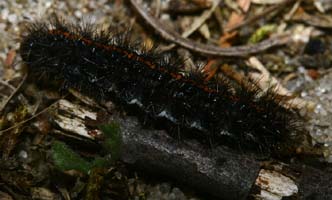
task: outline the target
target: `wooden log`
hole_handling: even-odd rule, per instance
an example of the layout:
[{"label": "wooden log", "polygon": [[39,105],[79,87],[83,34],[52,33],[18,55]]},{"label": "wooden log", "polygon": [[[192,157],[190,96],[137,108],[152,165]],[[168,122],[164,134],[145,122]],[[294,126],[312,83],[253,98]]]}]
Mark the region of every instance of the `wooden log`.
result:
[{"label": "wooden log", "polygon": [[[225,147],[207,148],[193,140],[180,141],[171,137],[164,131],[143,129],[135,117],[124,117],[114,114],[109,118],[120,125],[123,145],[122,147],[121,160],[126,163],[144,171],[150,174],[167,177],[179,183],[184,184],[196,189],[200,193],[208,194],[223,199],[246,199],[250,196],[255,199],[276,200],[280,200],[284,197],[291,197],[294,199],[332,199],[332,168],[328,166],[324,169],[319,169],[309,166],[303,164],[299,165],[291,165],[280,162],[274,163],[267,170],[259,160],[253,155],[248,154],[244,152],[242,154]],[[60,112],[54,116],[54,122],[58,125],[59,129],[71,135],[70,138],[86,138],[92,141],[102,133],[98,130],[93,130],[94,135],[88,134],[91,130],[84,123],[84,118],[88,117],[94,120],[97,118],[97,113],[92,111],[86,107],[79,106],[66,100],[60,100],[58,108]]]}]

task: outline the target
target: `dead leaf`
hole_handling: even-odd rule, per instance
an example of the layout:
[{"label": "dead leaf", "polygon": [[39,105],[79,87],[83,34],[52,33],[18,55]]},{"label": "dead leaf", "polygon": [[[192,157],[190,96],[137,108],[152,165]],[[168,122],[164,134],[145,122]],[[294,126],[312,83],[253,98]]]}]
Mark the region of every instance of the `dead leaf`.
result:
[{"label": "dead leaf", "polygon": [[308,68],[307,73],[311,78],[315,80],[319,78],[320,76],[319,72],[317,70],[313,69],[309,69]]},{"label": "dead leaf", "polygon": [[3,79],[6,80],[11,80],[13,77],[15,73],[15,72],[12,65],[13,65],[14,60],[16,55],[16,50],[10,50],[7,55],[4,65],[4,72]]},{"label": "dead leaf", "polygon": [[230,40],[236,37],[236,36],[238,32],[237,31],[233,31],[231,32],[227,32],[222,35],[219,40],[219,45],[220,47],[224,47],[224,48],[232,46]]},{"label": "dead leaf", "polygon": [[205,79],[205,81],[209,81],[210,79],[214,77],[217,72],[219,67],[221,63],[217,60],[215,59],[211,59],[213,60],[209,60],[207,64],[204,67],[202,71],[206,76]]},{"label": "dead leaf", "polygon": [[285,0],[251,0],[252,3],[259,4],[278,4],[283,2]]},{"label": "dead leaf", "polygon": [[239,6],[243,12],[247,13],[248,9],[249,10],[251,2],[251,0],[237,0],[237,2]]},{"label": "dead leaf", "polygon": [[225,27],[225,30],[227,30],[231,29],[239,24],[243,22],[244,18],[244,15],[236,13],[237,12],[232,12],[232,13],[228,21],[228,22]]}]

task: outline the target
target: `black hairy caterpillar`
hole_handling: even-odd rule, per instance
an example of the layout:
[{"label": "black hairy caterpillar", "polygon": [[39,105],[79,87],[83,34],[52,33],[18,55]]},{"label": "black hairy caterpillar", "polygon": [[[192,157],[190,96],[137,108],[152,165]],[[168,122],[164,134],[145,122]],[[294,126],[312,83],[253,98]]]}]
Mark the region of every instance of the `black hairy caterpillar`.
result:
[{"label": "black hairy caterpillar", "polygon": [[129,111],[134,111],[142,119],[147,119],[167,129],[171,132],[178,131],[206,141],[212,139],[214,143],[220,143],[235,147],[262,152],[275,153],[287,149],[287,153],[293,151],[304,137],[305,133],[301,126],[298,115],[293,111],[282,106],[283,100],[275,96],[271,90],[262,94],[254,84],[250,90],[239,85],[234,88],[228,81],[213,79],[206,81],[203,74],[193,72],[186,75],[181,71],[179,66],[173,62],[166,56],[153,50],[143,50],[132,46],[127,33],[114,35],[105,31],[100,30],[89,24],[82,26],[67,24],[57,18],[50,23],[37,22],[29,26],[27,35],[23,37],[20,49],[21,57],[28,67],[30,74],[38,76],[45,74],[49,77],[54,77],[62,79],[66,87],[72,87],[96,99],[111,100]]}]

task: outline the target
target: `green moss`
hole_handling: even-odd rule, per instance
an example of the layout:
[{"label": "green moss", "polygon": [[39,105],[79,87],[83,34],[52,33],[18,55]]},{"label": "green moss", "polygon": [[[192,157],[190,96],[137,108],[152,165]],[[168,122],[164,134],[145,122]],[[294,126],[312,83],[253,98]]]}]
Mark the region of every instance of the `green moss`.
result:
[{"label": "green moss", "polygon": [[114,160],[110,157],[106,155],[106,156],[103,157],[99,157],[99,156],[94,159],[91,163],[91,165],[95,168],[101,168],[110,166],[113,162]]},{"label": "green moss", "polygon": [[254,34],[250,37],[249,42],[249,43],[254,44],[264,39],[265,38],[276,29],[276,25],[270,25],[272,24],[263,26],[256,30]]},{"label": "green moss", "polygon": [[122,145],[122,141],[120,129],[119,125],[115,123],[113,123],[109,124],[100,126],[100,128],[103,132],[105,134],[105,138],[106,138],[103,144],[103,146],[106,152],[110,154],[111,154],[112,160],[116,160],[119,158],[121,150]]},{"label": "green moss", "polygon": [[92,166],[89,162],[85,160],[72,150],[64,143],[59,141],[55,141],[52,146],[52,155],[55,166],[62,171],[71,170],[77,170],[87,174]]},{"label": "green moss", "polygon": [[72,150],[64,143],[59,141],[55,141],[52,146],[52,155],[54,162],[55,166],[59,169],[63,171],[70,170],[77,170],[86,174],[92,169],[98,167],[96,168],[101,168],[110,166],[114,161],[118,159],[120,154],[122,143],[120,129],[119,125],[112,123],[113,124],[104,125],[99,128],[104,132],[106,140],[103,143],[103,147],[108,155],[101,157],[96,157],[93,161],[89,162],[84,159]]}]

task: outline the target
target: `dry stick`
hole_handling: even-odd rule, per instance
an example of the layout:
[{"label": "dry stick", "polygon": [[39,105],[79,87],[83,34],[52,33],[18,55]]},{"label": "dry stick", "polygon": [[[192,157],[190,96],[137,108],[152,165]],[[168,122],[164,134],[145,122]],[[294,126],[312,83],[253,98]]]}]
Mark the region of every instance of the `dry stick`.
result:
[{"label": "dry stick", "polygon": [[[209,10],[205,11],[201,14],[201,16],[195,18],[193,22],[189,28],[187,28],[189,29],[185,31],[180,35],[184,38],[186,38],[189,36],[193,33],[204,24],[206,20],[210,18],[213,12],[215,11],[221,0],[214,0],[213,3],[213,4]],[[171,44],[167,46],[162,48],[162,51],[168,51],[175,47],[177,45],[173,44]]]},{"label": "dry stick", "polygon": [[[255,57],[251,57],[245,62],[247,62],[247,66],[251,67],[259,71],[261,73],[254,72],[249,74],[249,76],[257,82],[259,87],[263,90],[267,90],[272,87],[275,91],[274,92],[279,95],[285,97],[289,97],[291,96],[291,92],[284,87],[282,85],[275,77],[273,77],[260,61]],[[305,100],[298,97],[293,97],[283,104],[284,107],[288,108],[292,108],[301,109],[305,107],[307,109],[311,111],[315,108],[315,104],[314,102]]]},{"label": "dry stick", "polygon": [[10,84],[8,82],[1,79],[0,82],[0,83],[9,88],[12,90],[15,90],[16,88]]},{"label": "dry stick", "polygon": [[157,17],[159,17],[161,10],[161,0],[157,0],[156,3],[156,11],[154,16]]},{"label": "dry stick", "polygon": [[21,87],[25,81],[27,77],[27,74],[25,74],[21,82],[20,83],[6,100],[3,105],[2,105],[0,109],[0,114],[9,102],[11,100]]},{"label": "dry stick", "polygon": [[226,48],[222,48],[215,46],[207,45],[196,42],[182,37],[177,33],[172,31],[166,30],[162,24],[155,18],[151,16],[146,12],[145,12],[143,7],[135,0],[129,0],[133,6],[145,21],[149,24],[165,39],[173,42],[181,46],[196,52],[212,56],[246,56],[246,55],[260,52],[275,46],[281,45],[287,43],[290,39],[288,34],[283,35],[270,39],[265,40],[259,43],[252,45],[241,46]]},{"label": "dry stick", "polygon": [[57,104],[59,100],[56,101],[36,114],[29,118],[25,120],[21,121],[10,127],[6,129],[0,131],[0,136],[5,132],[13,129],[31,120],[35,118],[41,114],[47,111],[52,107]]},{"label": "dry stick", "polygon": [[214,0],[213,3],[213,4],[210,9],[202,13],[202,15],[194,19],[193,23],[192,24],[189,28],[189,29],[182,33],[182,37],[186,38],[193,33],[204,24],[206,20],[210,18],[212,14],[219,4],[221,0]]},{"label": "dry stick", "polygon": [[292,0],[285,0],[279,4],[271,6],[265,10],[258,14],[241,22],[242,23],[237,24],[234,26],[230,28],[225,30],[225,32],[230,32],[239,28],[255,21],[261,18],[261,17],[265,17],[268,14],[276,10],[280,11],[282,7],[292,2],[294,1]]}]

